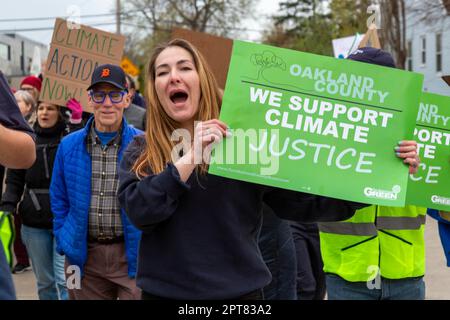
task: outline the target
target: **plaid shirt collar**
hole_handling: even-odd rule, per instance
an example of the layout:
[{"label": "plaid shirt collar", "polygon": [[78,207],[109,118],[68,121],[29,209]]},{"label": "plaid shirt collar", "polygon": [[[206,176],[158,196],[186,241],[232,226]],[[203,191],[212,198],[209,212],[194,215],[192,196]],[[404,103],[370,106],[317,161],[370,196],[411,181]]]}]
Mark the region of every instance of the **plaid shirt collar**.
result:
[{"label": "plaid shirt collar", "polygon": [[[95,144],[101,145],[101,141],[97,134],[96,130],[95,129],[95,119],[94,119],[91,124],[87,138],[87,142],[88,150],[89,154],[92,154],[92,146]],[[116,136],[107,143],[104,147],[105,148],[110,147],[108,146],[116,145],[120,146],[122,141],[123,121],[117,132]]]}]

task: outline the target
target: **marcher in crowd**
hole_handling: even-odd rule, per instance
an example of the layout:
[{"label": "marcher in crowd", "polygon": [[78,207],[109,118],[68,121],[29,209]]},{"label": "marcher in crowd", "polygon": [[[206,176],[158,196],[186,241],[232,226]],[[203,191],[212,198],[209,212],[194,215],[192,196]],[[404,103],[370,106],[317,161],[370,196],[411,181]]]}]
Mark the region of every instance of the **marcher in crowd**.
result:
[{"label": "marcher in crowd", "polygon": [[146,109],[146,105],[145,100],[142,96],[137,88],[136,84],[132,77],[128,74],[127,75],[127,81],[129,85],[129,92],[132,97],[131,103],[144,109]]},{"label": "marcher in crowd", "polygon": [[447,267],[450,267],[450,212],[441,210],[441,211],[433,209],[428,209],[427,212],[430,216],[438,221],[438,227],[440,238],[446,259],[446,263]]},{"label": "marcher in crowd", "polygon": [[[26,122],[21,114],[14,97],[2,72],[0,70],[0,165],[17,169],[30,167],[34,162],[36,157],[33,131]],[[0,247],[0,300],[12,300],[16,298],[14,286],[9,266],[12,261],[12,255],[9,244],[3,242],[9,240],[1,238],[2,244]],[[3,222],[0,226],[0,234],[6,234],[11,233],[12,224]],[[3,228],[8,228],[7,232],[3,232]]]},{"label": "marcher in crowd", "polygon": [[136,93],[134,95],[134,99],[133,97],[132,103],[142,108],[146,109],[146,102],[144,98],[139,91],[140,90],[136,90]]},{"label": "marcher in crowd", "polygon": [[14,212],[19,204],[17,212],[23,224],[20,229],[21,236],[32,262],[32,266],[37,282],[38,295],[40,300],[67,300],[67,293],[64,269],[64,257],[56,252],[56,245],[53,233],[53,215],[50,207],[49,188],[56,151],[62,137],[71,131],[78,129],[76,123],[81,114],[73,116],[70,125],[65,123],[57,105],[40,102],[37,109],[37,120],[33,127],[36,137],[36,150],[37,158],[32,167],[26,170],[8,169],[6,181],[6,189],[2,199],[2,211],[7,212]]},{"label": "marcher in crowd", "polygon": [[295,245],[297,266],[296,267],[296,295],[298,300],[322,300],[325,298],[326,290],[326,285],[325,274],[323,270],[323,262],[321,256],[319,231],[316,223],[303,223],[292,221],[290,225]]},{"label": "marcher in crowd", "polygon": [[[322,258],[326,275],[326,281],[328,300],[400,300],[404,299],[413,300],[423,300],[425,296],[425,284],[423,278],[425,271],[425,252],[424,229],[426,208],[407,206],[403,208],[380,206],[373,205],[359,210],[350,219],[337,223],[319,223]],[[380,49],[370,48],[360,48],[350,55],[348,59],[382,66],[395,68],[394,60],[390,54]],[[415,141],[406,141],[396,148],[396,152],[403,152],[409,157],[404,162],[410,164],[410,174],[417,171],[418,160]]]},{"label": "marcher in crowd", "polygon": [[58,253],[66,255],[66,268],[70,265],[78,267],[82,275],[80,288],[69,289],[69,299],[135,299],[140,297],[140,291],[136,286],[135,280],[138,244],[140,237],[140,231],[130,224],[125,213],[120,207],[117,197],[119,162],[127,145],[140,131],[129,126],[123,116],[124,109],[129,106],[130,102],[124,71],[118,66],[108,64],[99,66],[93,71],[89,92],[88,102],[94,113],[83,129],[69,135],[61,142],[57,152],[50,189],[51,208],[54,214],[54,230]]},{"label": "marcher in crowd", "polygon": [[[29,123],[31,127],[32,125],[32,121],[29,121],[33,110],[35,106],[35,102],[33,98],[29,93],[25,91],[19,90],[14,93],[15,98],[21,113]],[[0,194],[4,193],[3,192],[3,183],[5,170],[4,166],[0,165]]]},{"label": "marcher in crowd", "polygon": [[25,119],[31,127],[33,126],[36,120],[36,113],[34,112],[36,108],[37,102],[34,98],[28,91],[23,90],[19,90],[14,93],[16,100],[21,112]]},{"label": "marcher in crowd", "polygon": [[[21,231],[22,221],[20,216],[16,210],[10,210],[7,212],[12,212],[14,215],[15,237],[14,242],[14,253],[16,260],[16,264],[12,270],[12,273],[17,274],[22,273],[31,269],[29,258],[25,245],[23,243],[21,236]],[[23,90],[17,90],[14,94],[21,113],[21,114],[32,128],[36,120],[36,112],[34,112],[36,108],[36,102],[32,94],[27,91]],[[1,177],[1,181],[3,181],[3,177]]]},{"label": "marcher in crowd", "polygon": [[33,97],[35,102],[39,101],[39,97],[41,89],[42,83],[41,79],[37,77],[33,76],[26,76],[21,82],[20,86],[20,90],[23,90],[29,92]]},{"label": "marcher in crowd", "polygon": [[[124,111],[124,115],[129,125],[141,130],[145,130],[146,116],[146,110],[143,108],[134,104],[135,103],[131,102],[130,104]],[[129,89],[130,101],[132,101],[136,93],[136,87],[133,79],[127,74],[126,76],[128,88]]]},{"label": "marcher in crowd", "polygon": [[263,217],[262,225],[259,237],[259,246],[263,258],[272,276],[271,282],[263,288],[264,300],[297,300],[296,277],[297,270],[296,266],[297,260],[294,241],[290,228],[289,221],[281,219],[274,213],[270,207],[264,204],[263,209]]},{"label": "marcher in crowd", "polygon": [[[148,67],[147,82],[148,110],[146,135],[135,138],[125,154],[120,167],[119,199],[133,224],[143,231],[139,251],[137,283],[143,291],[143,299],[258,299],[262,297],[262,288],[271,282],[271,277],[258,248],[258,235],[261,223],[263,200],[279,217],[307,222],[344,220],[352,216],[356,210],[367,205],[347,201],[269,187],[207,174],[209,156],[212,143],[217,143],[229,135],[226,124],[218,120],[221,102],[219,90],[215,79],[204,59],[195,47],[183,40],[177,39],[167,44],[158,46],[152,55]],[[190,133],[189,148],[181,152],[181,157],[177,158],[178,152],[172,152],[176,142],[170,140],[174,129],[181,129]],[[193,159],[206,159],[203,163],[197,165]]]}]

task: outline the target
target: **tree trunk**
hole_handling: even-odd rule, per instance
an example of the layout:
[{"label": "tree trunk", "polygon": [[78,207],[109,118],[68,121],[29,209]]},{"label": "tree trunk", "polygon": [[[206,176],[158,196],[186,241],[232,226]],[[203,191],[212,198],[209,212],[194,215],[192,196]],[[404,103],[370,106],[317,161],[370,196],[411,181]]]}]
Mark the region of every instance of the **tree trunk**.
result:
[{"label": "tree trunk", "polygon": [[406,28],[405,5],[404,0],[382,0],[381,5],[382,17],[381,36],[384,49],[388,51],[395,57],[395,61],[398,68],[404,69],[407,55],[406,48]]}]

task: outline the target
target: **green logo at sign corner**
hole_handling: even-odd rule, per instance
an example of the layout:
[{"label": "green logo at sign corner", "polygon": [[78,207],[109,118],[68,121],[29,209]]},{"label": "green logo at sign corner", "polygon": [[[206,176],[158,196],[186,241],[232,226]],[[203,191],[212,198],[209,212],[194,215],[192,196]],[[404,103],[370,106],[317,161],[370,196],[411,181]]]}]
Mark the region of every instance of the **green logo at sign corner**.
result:
[{"label": "green logo at sign corner", "polygon": [[393,190],[387,190],[377,189],[369,187],[364,188],[364,193],[367,197],[388,200],[397,200],[398,196],[398,195],[401,191],[401,187],[398,185],[394,185],[392,189]]},{"label": "green logo at sign corner", "polygon": [[446,198],[446,197],[436,195],[432,195],[431,198],[431,202],[436,203],[434,204],[450,205],[450,198]]}]

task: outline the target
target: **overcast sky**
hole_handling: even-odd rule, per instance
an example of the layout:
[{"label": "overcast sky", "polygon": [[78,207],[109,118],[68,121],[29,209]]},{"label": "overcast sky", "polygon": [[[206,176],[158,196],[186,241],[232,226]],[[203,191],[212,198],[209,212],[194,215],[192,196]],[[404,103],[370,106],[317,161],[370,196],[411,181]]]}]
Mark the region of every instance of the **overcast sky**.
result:
[{"label": "overcast sky", "polygon": [[[1,21],[7,19],[18,19],[53,17],[67,17],[68,13],[68,8],[72,5],[77,6],[80,10],[82,16],[108,14],[114,12],[116,0],[41,0],[37,1],[33,0],[1,0],[0,21],[0,33],[4,33],[4,30],[13,30],[29,28],[52,28],[54,24],[54,20],[26,21]],[[257,22],[246,21],[241,26],[250,29],[262,29],[266,20],[262,18],[274,13],[278,7],[278,0],[262,0],[257,2],[256,8],[259,18]],[[83,17],[80,23],[90,25],[104,23],[112,23],[108,25],[96,26],[94,27],[108,31],[115,32],[116,28],[114,15],[105,16]],[[52,34],[52,30],[39,31],[19,32],[21,34],[36,41],[46,44],[50,43]],[[258,40],[261,35],[257,32],[250,32],[241,35],[241,40]]]}]

